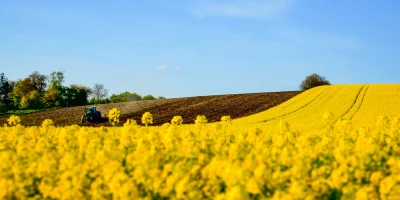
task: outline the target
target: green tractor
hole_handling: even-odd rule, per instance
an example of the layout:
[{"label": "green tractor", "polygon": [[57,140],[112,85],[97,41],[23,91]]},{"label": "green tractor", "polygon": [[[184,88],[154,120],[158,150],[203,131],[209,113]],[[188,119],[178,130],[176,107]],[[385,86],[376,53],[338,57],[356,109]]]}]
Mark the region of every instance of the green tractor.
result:
[{"label": "green tractor", "polygon": [[107,121],[107,119],[106,117],[102,117],[101,113],[96,108],[96,106],[89,106],[91,107],[86,107],[84,111],[85,114],[81,117],[81,121],[82,123],[89,122],[100,122]]}]

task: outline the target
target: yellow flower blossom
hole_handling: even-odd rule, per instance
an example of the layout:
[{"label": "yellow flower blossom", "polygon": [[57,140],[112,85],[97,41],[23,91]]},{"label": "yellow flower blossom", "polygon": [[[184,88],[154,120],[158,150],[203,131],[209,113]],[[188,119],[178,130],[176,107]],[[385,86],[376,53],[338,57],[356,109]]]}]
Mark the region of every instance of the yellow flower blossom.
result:
[{"label": "yellow flower blossom", "polygon": [[42,127],[47,127],[55,125],[54,124],[52,120],[50,119],[45,119],[42,124]]},{"label": "yellow flower blossom", "polygon": [[108,115],[109,119],[109,123],[110,121],[113,126],[119,125],[118,124],[119,122],[120,112],[117,108],[114,108],[110,110]]},{"label": "yellow flower blossom", "polygon": [[183,122],[183,120],[181,116],[174,116],[172,120],[171,119],[171,124],[177,125],[181,125]]},{"label": "yellow flower blossom", "polygon": [[207,119],[204,115],[198,115],[195,121],[195,124],[199,124],[197,125],[202,124],[206,124],[208,120]]},{"label": "yellow flower blossom", "polygon": [[142,124],[145,124],[146,126],[150,124],[153,124],[153,117],[151,113],[149,112],[145,112],[142,117]]},{"label": "yellow flower blossom", "polygon": [[10,116],[8,120],[7,120],[9,125],[12,126],[13,126],[17,125],[21,123],[21,120],[19,116],[11,115],[13,116]]},{"label": "yellow flower blossom", "polygon": [[[177,126],[167,123],[161,126],[141,127],[133,120],[128,120],[123,127],[81,127],[76,125],[63,127],[52,126],[51,120],[45,120],[42,127],[31,127],[15,126],[14,121],[10,127],[0,127],[0,199],[28,199],[32,197],[54,199],[149,199],[153,198],[168,199],[317,199],[333,198],[354,199],[399,199],[400,183],[400,160],[397,156],[400,152],[398,129],[396,118],[382,119],[386,127],[378,126],[374,123],[366,124],[361,128],[349,122],[349,117],[337,122],[336,127],[327,135],[324,126],[311,131],[297,131],[295,121],[290,125],[280,118],[281,123],[232,124],[225,127],[220,121],[208,126],[184,125]],[[149,125],[152,120],[152,115],[146,114],[143,121]],[[200,124],[205,122],[206,118],[199,117]],[[320,119],[315,122],[316,127],[321,125]]]}]

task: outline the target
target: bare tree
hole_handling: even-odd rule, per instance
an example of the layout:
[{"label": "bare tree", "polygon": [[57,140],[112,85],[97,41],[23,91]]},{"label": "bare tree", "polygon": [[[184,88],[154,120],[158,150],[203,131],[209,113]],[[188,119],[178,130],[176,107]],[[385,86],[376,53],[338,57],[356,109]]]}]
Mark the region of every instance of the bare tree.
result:
[{"label": "bare tree", "polygon": [[101,99],[106,98],[108,95],[108,90],[106,89],[105,88],[103,84],[96,83],[93,88],[92,91],[92,96],[97,99],[98,103],[99,103]]},{"label": "bare tree", "polygon": [[46,80],[47,82],[48,77],[45,75],[38,73],[40,72],[34,71],[29,77],[31,80],[36,90],[40,93],[44,93],[46,89],[47,85]]}]

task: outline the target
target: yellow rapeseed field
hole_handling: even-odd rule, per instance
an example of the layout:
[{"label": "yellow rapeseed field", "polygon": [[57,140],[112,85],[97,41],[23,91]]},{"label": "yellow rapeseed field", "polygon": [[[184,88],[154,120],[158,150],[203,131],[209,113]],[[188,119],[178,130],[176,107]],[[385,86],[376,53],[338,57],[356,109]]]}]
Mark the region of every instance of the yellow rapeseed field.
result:
[{"label": "yellow rapeseed field", "polygon": [[[0,128],[0,199],[400,199],[400,122],[399,117],[400,111],[396,104],[400,101],[400,85],[339,85],[337,86],[324,86],[309,90],[277,107],[255,115],[235,120],[227,116],[222,117],[219,123],[207,123],[206,116],[199,114],[195,125],[180,125],[183,120],[179,115],[171,119],[172,124],[165,124],[161,126],[150,126],[153,119],[151,113],[146,113],[142,119],[143,127],[130,119],[123,127],[108,127],[92,128],[76,126],[54,127],[52,120],[45,120],[41,127],[22,127],[19,117],[11,116],[7,124]],[[110,122],[118,123],[118,111],[114,110],[115,116]]]},{"label": "yellow rapeseed field", "polygon": [[334,121],[341,119],[346,119],[351,121],[353,125],[358,127],[365,126],[369,126],[374,123],[377,117],[381,115],[390,117],[394,117],[400,115],[400,84],[374,84],[372,85],[343,85],[323,86],[308,90],[301,94],[276,107],[260,113],[239,119],[233,120],[234,124],[265,123],[266,127],[276,130],[277,124],[281,121],[286,121],[291,124],[292,128],[303,132],[308,131],[319,130],[325,126],[319,122],[322,115],[327,111],[332,112],[335,118]]}]

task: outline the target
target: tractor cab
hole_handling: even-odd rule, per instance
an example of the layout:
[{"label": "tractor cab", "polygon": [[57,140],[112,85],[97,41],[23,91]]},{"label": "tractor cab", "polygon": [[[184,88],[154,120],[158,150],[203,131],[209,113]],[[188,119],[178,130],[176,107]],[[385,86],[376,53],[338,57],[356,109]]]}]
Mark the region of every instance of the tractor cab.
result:
[{"label": "tractor cab", "polygon": [[92,106],[85,108],[86,117],[87,116],[92,116],[95,112],[96,114],[97,109],[96,111],[96,106]]},{"label": "tractor cab", "polygon": [[84,115],[81,117],[81,121],[82,123],[87,122],[98,122],[102,121],[102,117],[100,112],[97,110],[96,106],[89,106],[91,107],[86,107],[84,111]]}]

